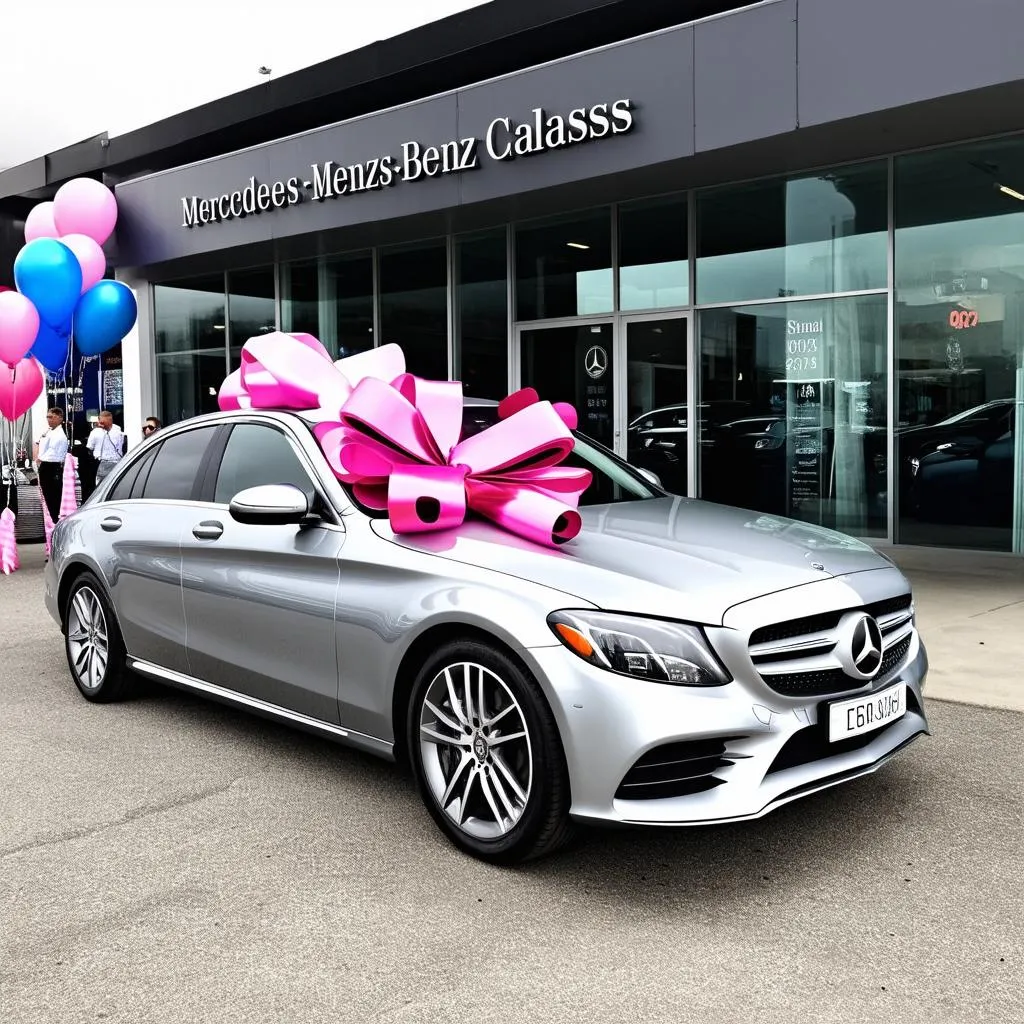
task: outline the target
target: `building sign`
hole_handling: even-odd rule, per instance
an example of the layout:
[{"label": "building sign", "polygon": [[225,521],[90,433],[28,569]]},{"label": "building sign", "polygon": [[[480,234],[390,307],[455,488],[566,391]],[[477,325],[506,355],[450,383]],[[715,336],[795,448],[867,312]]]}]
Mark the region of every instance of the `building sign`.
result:
[{"label": "building sign", "polygon": [[821,504],[825,491],[829,440],[825,429],[826,398],[831,398],[832,384],[827,372],[823,319],[819,316],[808,316],[808,305],[800,304],[801,317],[785,319],[785,363],[788,488],[787,499],[788,514],[794,518],[817,522],[821,519]]},{"label": "building sign", "polygon": [[401,144],[398,153],[380,154],[358,163],[342,164],[329,160],[310,165],[307,173],[262,183],[254,176],[236,190],[211,197],[181,196],[182,227],[193,228],[291,207],[308,200],[320,201],[393,187],[402,182],[413,182],[478,169],[484,160],[505,162],[627,133],[634,127],[633,102],[627,98],[611,102],[573,109],[566,115],[548,113],[541,106],[532,110],[530,118],[518,123],[505,115],[492,119],[483,136],[453,139],[429,146],[412,139]]}]

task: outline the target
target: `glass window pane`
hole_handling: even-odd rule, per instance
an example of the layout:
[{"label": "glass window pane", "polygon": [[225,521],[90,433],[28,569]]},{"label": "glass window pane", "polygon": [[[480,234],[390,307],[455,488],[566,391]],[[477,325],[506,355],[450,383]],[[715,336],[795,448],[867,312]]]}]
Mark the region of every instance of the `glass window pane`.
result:
[{"label": "glass window pane", "polygon": [[859,536],[884,536],[887,531],[887,298],[881,295],[703,311],[700,316],[701,397],[699,446],[701,495],[705,499],[798,519]]},{"label": "glass window pane", "polygon": [[235,355],[249,338],[276,331],[274,270],[271,266],[241,271],[231,271],[228,275],[228,305],[230,340],[233,364],[237,362]]},{"label": "glass window pane", "polygon": [[218,428],[211,426],[188,431],[169,438],[163,442],[159,449],[145,485],[143,498],[184,501],[191,500],[197,473],[206,449]]},{"label": "glass window pane", "polygon": [[1024,495],[1021,482],[1024,448],[1015,413],[1024,397],[1024,142],[1018,138],[898,158],[895,167],[895,280],[898,393],[896,435],[898,494],[896,539],[901,543],[1003,550],[1024,550]]},{"label": "glass window pane", "polygon": [[373,270],[372,253],[365,253],[326,258],[322,264],[320,276],[321,294],[320,339],[334,358],[343,358],[372,348],[374,344],[373,323]]},{"label": "glass window pane", "polygon": [[217,395],[226,375],[224,350],[218,349],[198,352],[157,356],[158,391],[160,398],[160,417],[166,425],[200,414],[219,411]]},{"label": "glass window pane", "polygon": [[318,285],[318,268],[316,260],[282,263],[280,269],[281,293],[281,330],[290,333],[308,333],[318,337],[319,329]]},{"label": "glass window pane", "polygon": [[609,208],[586,213],[518,226],[515,233],[516,265],[516,315],[518,320],[548,319],[608,312],[613,309],[613,292],[611,248],[611,216]]},{"label": "glass window pane", "polygon": [[887,288],[887,166],[881,161],[793,179],[779,179],[700,192],[697,197],[698,224],[697,302],[712,303]]},{"label": "glass window pane", "polygon": [[444,380],[449,379],[448,366],[447,254],[445,241],[440,241],[412,247],[398,247],[381,250],[380,257],[381,344],[396,342],[405,351],[408,372],[427,379]]},{"label": "glass window pane", "polygon": [[225,282],[223,273],[213,276],[154,286],[155,336],[155,349],[158,354],[212,348],[226,345],[226,325],[224,304]]},{"label": "glass window pane", "polygon": [[687,494],[687,322],[685,318],[630,322],[626,324],[627,414],[627,459],[634,465],[654,471],[667,491],[683,495]]},{"label": "glass window pane", "polygon": [[507,289],[507,244],[505,229],[481,235],[456,238],[456,316],[455,377],[463,382],[465,393],[475,397],[501,399],[508,393],[508,312]]},{"label": "glass window pane", "polygon": [[236,494],[247,488],[271,484],[289,484],[302,490],[312,502],[316,490],[309,476],[284,434],[271,427],[254,424],[239,424],[233,428],[225,449],[219,469],[214,502],[228,504]]},{"label": "glass window pane", "polygon": [[683,195],[622,205],[619,209],[619,246],[620,256],[619,309],[630,310],[686,306],[689,300],[687,249],[687,197]]},{"label": "glass window pane", "polygon": [[541,399],[556,402],[563,401],[572,404],[578,413],[580,431],[608,448],[614,447],[614,373],[612,324],[602,324],[541,328],[522,330],[520,336],[523,387],[534,387]]}]

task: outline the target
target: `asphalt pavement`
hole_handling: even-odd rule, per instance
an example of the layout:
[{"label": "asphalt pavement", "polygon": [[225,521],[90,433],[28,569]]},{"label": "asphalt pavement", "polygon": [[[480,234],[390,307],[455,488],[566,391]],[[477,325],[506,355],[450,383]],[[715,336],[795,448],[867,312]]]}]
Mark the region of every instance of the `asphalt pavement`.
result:
[{"label": "asphalt pavement", "polygon": [[874,775],[783,808],[761,821],[704,829],[586,832],[573,848],[515,871],[489,867],[457,853],[436,830],[403,772],[394,766],[252,716],[153,685],[125,705],[94,706],[81,699],[69,678],[60,638],[41,605],[40,549],[21,547],[25,570],[0,580],[0,1023],[91,1022],[559,1022],[648,1021],[755,1024],[760,1021],[1011,1023],[1024,1019],[1024,787],[1021,776],[1024,718],[1019,712],[931,700],[932,733]]}]

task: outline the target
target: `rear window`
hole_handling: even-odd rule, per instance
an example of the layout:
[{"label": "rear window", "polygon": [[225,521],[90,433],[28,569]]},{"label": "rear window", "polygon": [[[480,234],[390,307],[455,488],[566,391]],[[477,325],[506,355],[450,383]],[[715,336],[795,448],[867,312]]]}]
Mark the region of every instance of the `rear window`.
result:
[{"label": "rear window", "polygon": [[217,430],[215,426],[194,429],[170,436],[162,442],[145,483],[143,497],[147,499],[186,501],[193,498],[197,474],[208,446]]}]

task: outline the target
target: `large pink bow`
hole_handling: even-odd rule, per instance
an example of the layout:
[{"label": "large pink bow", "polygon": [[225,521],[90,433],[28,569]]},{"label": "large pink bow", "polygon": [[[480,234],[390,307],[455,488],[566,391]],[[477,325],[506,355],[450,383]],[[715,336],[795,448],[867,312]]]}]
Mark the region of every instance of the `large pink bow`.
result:
[{"label": "large pink bow", "polygon": [[558,465],[573,449],[576,414],[570,406],[541,401],[531,388],[515,393],[498,405],[498,423],[462,441],[463,394],[460,382],[426,381],[406,373],[404,355],[398,345],[388,345],[331,364],[327,350],[312,336],[274,334],[250,339],[243,348],[241,368],[226,379],[220,393],[220,408],[277,408],[316,412],[315,434],[337,478],[351,485],[358,500],[372,508],[387,509],[392,527],[398,533],[447,529],[461,525],[469,509],[534,542],[554,546],[576,537],[582,525],[576,505],[592,479],[589,470]]}]

